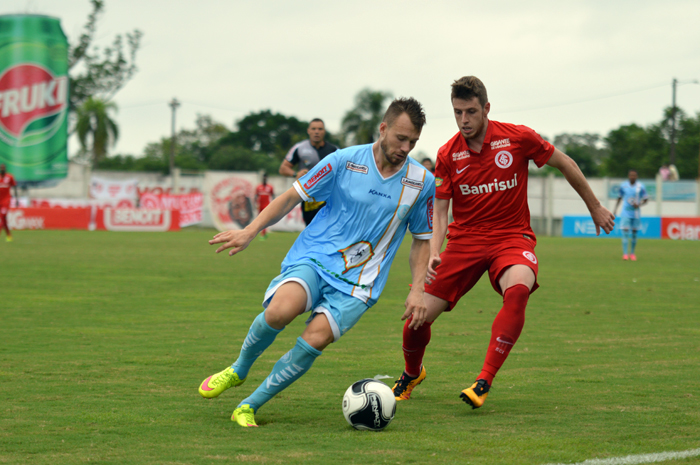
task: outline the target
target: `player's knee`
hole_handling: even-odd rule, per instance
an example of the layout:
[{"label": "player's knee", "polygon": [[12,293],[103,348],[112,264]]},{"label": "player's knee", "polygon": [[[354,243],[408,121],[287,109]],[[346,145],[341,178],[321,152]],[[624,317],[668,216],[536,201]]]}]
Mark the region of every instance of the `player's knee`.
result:
[{"label": "player's knee", "polygon": [[296,316],[300,313],[279,305],[272,305],[272,302],[265,311],[265,322],[271,327],[275,329],[282,329],[292,322]]},{"label": "player's knee", "polygon": [[518,284],[508,288],[504,293],[504,301],[515,306],[515,307],[524,309],[527,304],[529,297],[530,293],[530,289],[526,285],[522,284]]},{"label": "player's knee", "polygon": [[315,315],[315,317],[303,332],[302,337],[307,343],[317,350],[321,351],[335,340],[334,335],[327,317],[321,313]]}]

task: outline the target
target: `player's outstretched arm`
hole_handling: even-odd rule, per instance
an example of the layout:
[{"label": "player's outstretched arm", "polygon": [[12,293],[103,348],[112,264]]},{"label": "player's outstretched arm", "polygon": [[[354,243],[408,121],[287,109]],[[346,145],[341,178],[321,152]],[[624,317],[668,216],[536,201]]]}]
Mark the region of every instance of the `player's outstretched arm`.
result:
[{"label": "player's outstretched arm", "polygon": [[434,280],[437,274],[436,268],[441,264],[440,253],[447,233],[449,218],[448,216],[450,200],[436,198],[434,203],[433,222],[433,235],[430,241],[430,255],[426,277],[426,282],[429,284]]},{"label": "player's outstretched arm", "polygon": [[596,228],[597,235],[599,235],[601,227],[608,234],[614,229],[614,215],[598,201],[596,197],[582,172],[574,160],[559,150],[555,149],[547,164],[559,170],[584,201],[591,215]]},{"label": "player's outstretched arm", "polygon": [[215,235],[213,239],[209,241],[209,245],[222,244],[216,251],[217,253],[230,248],[229,255],[232,256],[245,249],[260,231],[276,223],[291,211],[302,200],[294,186],[273,201],[245,228],[241,230],[229,230]]},{"label": "player's outstretched arm", "polygon": [[424,322],[427,315],[427,309],[424,300],[424,286],[430,253],[430,241],[426,240],[419,240],[414,238],[412,242],[409,258],[409,263],[412,276],[412,282],[411,289],[405,303],[405,310],[401,320],[405,320],[413,314],[413,319],[409,327],[412,328],[419,328]]}]

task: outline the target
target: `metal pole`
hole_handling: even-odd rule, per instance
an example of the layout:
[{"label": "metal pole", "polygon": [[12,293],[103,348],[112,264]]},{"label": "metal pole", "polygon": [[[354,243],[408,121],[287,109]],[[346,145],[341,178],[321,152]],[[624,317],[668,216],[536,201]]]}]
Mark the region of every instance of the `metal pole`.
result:
[{"label": "metal pole", "polygon": [[672,82],[672,97],[671,126],[670,149],[670,164],[675,165],[675,142],[676,120],[676,89],[678,81],[675,77]]},{"label": "metal pole", "polygon": [[175,155],[176,133],[176,121],[175,117],[176,113],[176,109],[180,106],[180,102],[174,97],[169,104],[172,110],[172,125],[170,154],[169,165],[169,170],[173,184],[175,181],[175,175],[174,171],[175,165]]}]

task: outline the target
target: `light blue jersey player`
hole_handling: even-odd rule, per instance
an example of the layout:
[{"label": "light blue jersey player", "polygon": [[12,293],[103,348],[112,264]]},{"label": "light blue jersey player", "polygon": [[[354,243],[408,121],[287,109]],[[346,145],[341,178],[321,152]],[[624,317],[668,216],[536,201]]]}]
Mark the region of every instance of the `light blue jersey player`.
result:
[{"label": "light blue jersey player", "polygon": [[325,201],[326,205],[297,239],[282,263],[282,273],[271,282],[265,294],[263,305],[265,309],[253,322],[243,343],[239,357],[232,366],[205,379],[198,390],[205,399],[215,397],[228,388],[238,386],[246,380],[251,366],[284,328],[299,315],[309,311],[308,324],[294,347],[278,361],[262,384],[233,411],[232,420],[244,427],[256,426],[254,414],[261,406],[304,374],[325,347],[345,334],[378,299],[387,281],[389,269],[408,228],[413,237],[409,260],[412,276],[412,289],[407,297],[403,319],[413,316],[413,325],[423,324],[426,310],[423,298],[423,285],[429,260],[429,240],[432,236],[432,212],[435,189],[434,177],[420,164],[408,157],[419,137],[425,118],[421,105],[413,99],[395,99],[389,107],[379,128],[381,137],[373,144],[347,148],[331,154],[274,201],[246,229],[219,233],[209,244],[222,244],[216,252],[231,248],[230,255],[243,251],[259,231],[277,222],[301,201]]},{"label": "light blue jersey player", "polygon": [[616,211],[622,201],[622,207],[620,215],[621,221],[623,260],[629,260],[636,261],[636,252],[637,234],[641,227],[640,207],[648,202],[648,194],[643,184],[638,179],[638,173],[634,170],[630,170],[628,174],[628,181],[623,182],[620,187],[619,196],[614,210]]}]

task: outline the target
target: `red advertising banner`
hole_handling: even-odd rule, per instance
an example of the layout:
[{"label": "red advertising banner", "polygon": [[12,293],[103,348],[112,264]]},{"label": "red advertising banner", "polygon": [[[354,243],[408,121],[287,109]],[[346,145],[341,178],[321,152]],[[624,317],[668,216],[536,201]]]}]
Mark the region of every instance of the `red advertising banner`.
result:
[{"label": "red advertising banner", "polygon": [[662,238],[677,240],[700,240],[700,217],[662,217]]},{"label": "red advertising banner", "polygon": [[108,207],[117,208],[136,208],[135,202],[129,199],[113,200],[78,199],[57,199],[31,198],[28,206],[34,208],[68,208],[93,207],[104,208]]},{"label": "red advertising banner", "polygon": [[144,193],[140,197],[139,204],[141,208],[165,210],[175,210],[179,211],[179,218],[180,227],[184,227],[196,224],[201,223],[202,217],[204,198],[203,193],[194,193],[175,195],[166,194]]},{"label": "red advertising banner", "polygon": [[151,231],[155,232],[180,231],[180,216],[179,211],[126,208],[107,208],[85,207],[63,208],[51,207],[53,208],[22,208],[10,209],[7,216],[10,230],[21,230],[32,229],[36,230],[65,229],[122,231]]},{"label": "red advertising banner", "polygon": [[179,211],[143,209],[119,209],[105,208],[98,211],[96,222],[96,227],[98,230],[119,231],[148,231],[155,232],[176,231],[180,230],[180,224]]},{"label": "red advertising banner", "polygon": [[72,208],[68,209],[60,208],[24,208],[10,209],[7,216],[10,229],[18,230],[33,229],[78,229],[87,230],[89,227],[92,208]]}]

